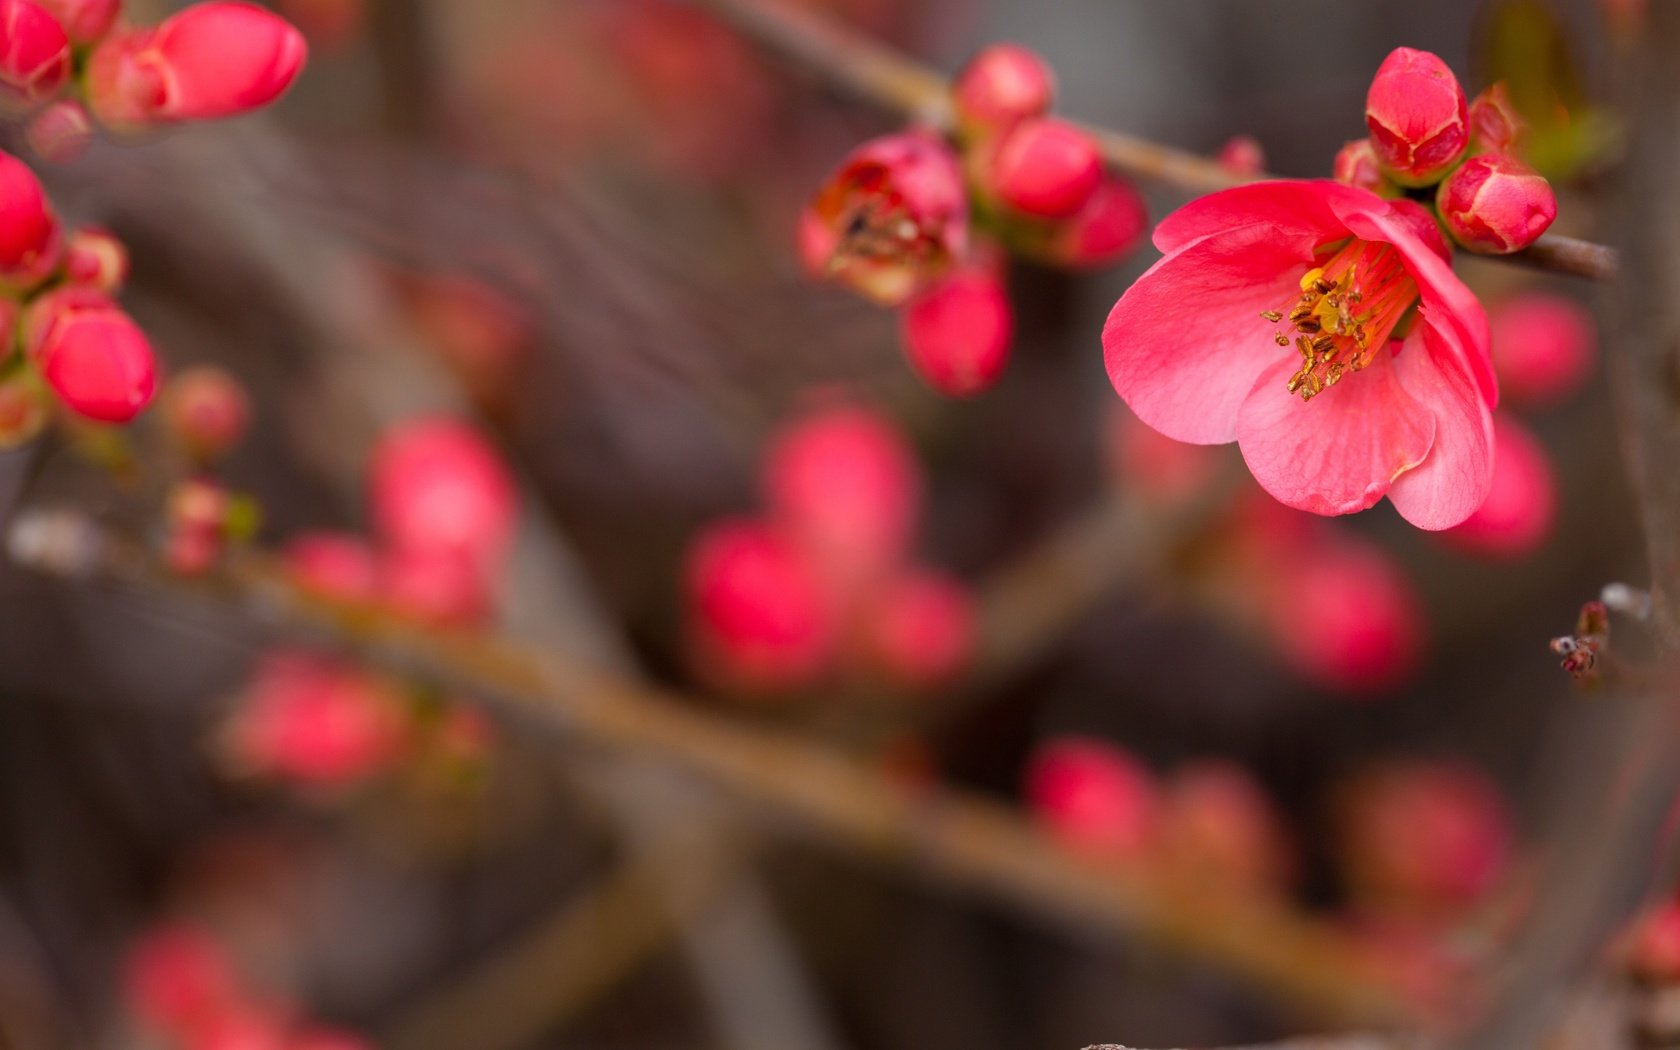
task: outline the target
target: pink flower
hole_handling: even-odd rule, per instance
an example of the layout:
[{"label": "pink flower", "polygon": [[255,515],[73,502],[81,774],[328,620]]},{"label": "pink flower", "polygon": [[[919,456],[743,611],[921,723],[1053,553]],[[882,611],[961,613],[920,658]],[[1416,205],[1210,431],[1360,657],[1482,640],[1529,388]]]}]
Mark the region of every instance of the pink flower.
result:
[{"label": "pink flower", "polygon": [[27,309],[23,324],[25,350],[33,364],[65,405],[82,416],[101,422],[122,423],[134,418],[152,399],[156,386],[156,367],[151,348],[143,332],[108,296],[94,288],[67,286],[41,296]]},{"label": "pink flower", "polygon": [[0,105],[13,109],[26,108],[43,100],[55,92],[66,82],[71,70],[70,40],[61,24],[48,10],[32,0],[0,0]]},{"label": "pink flower", "polygon": [[1013,337],[1013,312],[1001,279],[985,267],[965,267],[923,290],[906,305],[901,320],[901,338],[912,365],[925,382],[939,392],[956,397],[972,396],[990,387],[1001,375],[1010,353]]},{"label": "pink flower", "polygon": [[491,446],[468,425],[443,417],[421,417],[390,430],[373,453],[368,483],[372,516],[379,533],[393,549],[430,552],[449,551],[467,554],[484,571],[489,573],[511,540],[517,517],[517,499],[514,481]]},{"label": "pink flower", "polygon": [[[1359,512],[1387,495],[1405,519],[1424,529],[1443,529],[1464,520],[1486,498],[1492,472],[1492,408],[1497,399],[1483,308],[1445,262],[1446,247],[1421,207],[1327,180],[1263,182],[1213,194],[1185,206],[1159,224],[1153,240],[1166,255],[1122,295],[1102,333],[1107,367],[1115,388],[1144,422],[1175,439],[1207,445],[1236,440],[1254,476],[1269,493],[1287,505],[1325,515]],[[1417,312],[1403,338],[1397,327],[1414,305]]]},{"label": "pink flower", "polygon": [[108,37],[89,57],[87,76],[88,101],[100,122],[121,131],[186,121],[214,119],[242,114],[269,104],[289,86],[303,67],[308,49],[302,35],[283,18],[253,3],[213,1],[187,7],[155,27]]},{"label": "pink flower", "polygon": [[1074,737],[1051,740],[1035,749],[1026,773],[1025,793],[1037,819],[1069,848],[1085,854],[1115,858],[1132,858],[1147,849],[1158,830],[1160,799],[1155,780],[1147,767],[1123,749],[1103,741]]}]

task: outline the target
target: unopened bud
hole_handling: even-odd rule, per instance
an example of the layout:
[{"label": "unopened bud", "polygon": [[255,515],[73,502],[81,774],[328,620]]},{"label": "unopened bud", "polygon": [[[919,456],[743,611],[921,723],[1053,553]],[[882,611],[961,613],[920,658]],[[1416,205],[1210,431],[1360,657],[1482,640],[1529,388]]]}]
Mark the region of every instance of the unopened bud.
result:
[{"label": "unopened bud", "polygon": [[1467,250],[1484,254],[1504,254],[1519,251],[1533,244],[1554,221],[1558,205],[1548,180],[1520,161],[1506,154],[1490,153],[1471,157],[1441,183],[1436,196],[1438,212],[1452,237]]},{"label": "unopened bud", "polygon": [[958,75],[953,86],[953,103],[959,122],[965,130],[977,133],[1000,131],[1023,119],[1041,115],[1049,109],[1056,89],[1053,73],[1043,59],[1030,49],[1015,44],[996,44],[978,53]]},{"label": "unopened bud", "polygon": [[1067,847],[1085,855],[1112,860],[1133,859],[1151,846],[1159,828],[1160,793],[1149,769],[1129,753],[1105,741],[1066,736],[1046,742],[1034,750],[1026,772],[1025,792],[1035,818]]},{"label": "unopened bud", "polygon": [[1392,196],[1398,191],[1383,172],[1380,162],[1369,137],[1348,142],[1336,154],[1332,167],[1332,177],[1338,182],[1366,189],[1385,197]]},{"label": "unopened bud", "polygon": [[20,289],[28,289],[41,282],[57,267],[63,253],[63,238],[58,221],[38,179],[25,163],[10,154],[0,153],[0,283]]},{"label": "unopened bud", "polygon": [[1501,81],[1486,88],[1470,103],[1468,114],[1472,137],[1472,147],[1478,151],[1506,153],[1515,151],[1526,129],[1526,125],[1510,98],[1505,82]]},{"label": "unopened bud", "polygon": [[1088,134],[1063,121],[1052,118],[1034,118],[1020,122],[980,159],[979,181],[1000,203],[1024,216],[1043,218],[1064,218],[1083,207],[1102,182],[1103,166],[1095,144]]},{"label": "unopened bud", "polygon": [[1463,155],[1469,143],[1468,102],[1451,69],[1433,53],[1401,47],[1394,50],[1377,70],[1367,95],[1366,120],[1375,153],[1387,174],[1403,186],[1424,186],[1437,181]]},{"label": "unopened bud", "polygon": [[250,413],[249,401],[241,384],[230,374],[218,367],[205,365],[185,370],[167,384],[163,399],[164,416],[172,434],[193,458],[206,462],[218,459],[238,443],[245,433]]},{"label": "unopened bud", "polygon": [[909,689],[924,690],[948,683],[966,669],[972,659],[975,642],[975,618],[972,597],[957,581],[929,571],[910,572],[890,583],[877,594],[866,634],[867,654],[875,667],[889,679]]},{"label": "unopened bud", "polygon": [[1228,172],[1235,175],[1252,178],[1264,173],[1266,160],[1263,148],[1258,139],[1250,135],[1236,135],[1226,141],[1216,155],[1216,162]]},{"label": "unopened bud", "polygon": [[31,149],[44,160],[57,164],[70,164],[84,155],[93,139],[93,124],[91,115],[80,101],[73,99],[59,99],[46,106],[32,117],[25,131],[26,139]]},{"label": "unopened bud", "polygon": [[1091,269],[1109,265],[1136,248],[1149,230],[1149,215],[1146,203],[1128,178],[1118,173],[1109,173],[1076,214],[1062,221],[1050,244],[1047,259],[1057,265],[1073,269]]},{"label": "unopened bud", "polygon": [[995,383],[1008,360],[1013,337],[1013,312],[1001,281],[985,268],[966,268],[925,289],[907,304],[901,316],[901,338],[910,362],[923,380],[940,393],[960,397],[977,394]]},{"label": "unopened bud", "polygon": [[125,245],[112,232],[100,227],[83,227],[74,231],[67,241],[64,266],[66,279],[71,283],[91,286],[107,292],[114,292],[125,282],[129,271],[129,256]]},{"label": "unopened bud", "polygon": [[23,346],[28,357],[64,404],[82,416],[101,422],[121,423],[132,419],[151,401],[156,387],[156,368],[152,350],[142,330],[108,296],[96,289],[70,286],[49,292],[30,305],[23,319]]},{"label": "unopened bud", "polygon": [[13,109],[26,109],[46,99],[63,86],[72,70],[70,40],[61,24],[48,10],[32,0],[0,0],[0,105]]}]

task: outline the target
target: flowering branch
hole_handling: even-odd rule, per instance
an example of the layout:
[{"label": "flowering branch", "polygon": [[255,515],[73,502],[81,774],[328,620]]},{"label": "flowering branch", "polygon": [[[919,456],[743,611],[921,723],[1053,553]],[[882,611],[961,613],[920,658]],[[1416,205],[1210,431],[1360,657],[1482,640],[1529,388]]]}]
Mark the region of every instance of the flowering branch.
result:
[{"label": "flowering branch", "polygon": [[1078,862],[1049,842],[1008,807],[956,791],[909,792],[887,775],[808,742],[721,721],[688,699],[574,666],[563,666],[495,639],[427,631],[322,604],[296,591],[269,561],[247,556],[195,583],[176,576],[143,549],[72,513],[35,511],[20,517],[10,537],[11,556],[23,567],[58,576],[193,593],[281,632],[347,650],[365,662],[472,697],[501,714],[592,750],[650,757],[712,783],[768,827],[809,836],[883,865],[902,868],[1016,905],[1074,929],[1146,937],[1188,956],[1208,959],[1329,1020],[1392,1024],[1409,1016],[1398,998],[1329,924],[1301,916],[1278,901],[1220,899],[1146,872]]},{"label": "flowering branch", "polygon": [[[695,0],[699,4],[768,48],[862,99],[944,129],[951,125],[948,80],[895,50],[812,13],[775,0]],[[1210,192],[1271,176],[1236,174],[1214,160],[1112,130],[1083,126],[1109,164],[1138,177],[1159,181],[1196,193]],[[1598,280],[1611,280],[1619,270],[1615,251],[1605,245],[1547,233],[1528,249],[1505,257],[1535,269]]]}]

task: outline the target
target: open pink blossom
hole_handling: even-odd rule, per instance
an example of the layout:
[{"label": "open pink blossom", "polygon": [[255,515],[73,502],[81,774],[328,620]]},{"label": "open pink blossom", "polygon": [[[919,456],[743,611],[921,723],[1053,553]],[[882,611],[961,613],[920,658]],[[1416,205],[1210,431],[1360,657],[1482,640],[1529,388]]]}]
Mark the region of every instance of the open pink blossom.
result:
[{"label": "open pink blossom", "polygon": [[1473,294],[1452,274],[1443,240],[1422,209],[1408,201],[1386,201],[1366,190],[1325,180],[1261,182],[1202,197],[1162,221],[1153,240],[1165,254],[1117,302],[1102,333],[1107,367],[1116,390],[1144,422],[1174,439],[1205,445],[1236,441],[1257,481],[1281,503],[1327,516],[1362,511],[1387,495],[1403,517],[1421,528],[1437,530],[1456,525],[1479,507],[1491,484],[1493,438],[1491,411],[1497,400],[1485,314]]}]

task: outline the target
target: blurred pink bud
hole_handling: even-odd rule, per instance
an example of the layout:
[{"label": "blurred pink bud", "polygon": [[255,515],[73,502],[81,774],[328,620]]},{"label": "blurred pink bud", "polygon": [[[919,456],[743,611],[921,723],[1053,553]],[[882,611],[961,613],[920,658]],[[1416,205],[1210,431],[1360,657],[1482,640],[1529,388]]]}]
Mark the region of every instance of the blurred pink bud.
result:
[{"label": "blurred pink bud", "polygon": [[381,681],[312,654],[284,650],[267,656],[258,666],[226,730],[229,756],[239,770],[332,787],[349,785],[383,770],[401,754],[407,741],[408,720],[400,699]]},{"label": "blurred pink bud", "polygon": [[208,571],[220,557],[224,549],[231,498],[227,490],[215,482],[205,479],[188,479],[175,486],[168,498],[166,560],[173,571],[190,576]]},{"label": "blurred pink bud", "polygon": [[1127,491],[1163,505],[1180,505],[1203,490],[1213,478],[1218,465],[1218,455],[1213,446],[1189,444],[1171,439],[1138,419],[1122,402],[1112,407],[1108,416],[1106,450],[1115,475]]},{"label": "blurred pink bud", "polygon": [[420,417],[389,430],[373,452],[368,481],[372,516],[378,532],[392,549],[404,551],[465,553],[488,574],[512,540],[517,518],[517,496],[514,480],[491,445],[468,425],[444,417]]},{"label": "blurred pink bud", "polygon": [[24,371],[15,371],[10,375],[0,379],[0,450],[14,448],[36,438],[48,422],[48,405],[44,390],[35,378]]},{"label": "blurred pink bud", "polygon": [[1332,165],[1332,177],[1338,182],[1366,189],[1385,197],[1394,195],[1395,188],[1384,173],[1374,148],[1369,137],[1348,142],[1337,152]]},{"label": "blurred pink bud", "polygon": [[1104,741],[1066,736],[1046,742],[1035,749],[1026,771],[1025,793],[1035,817],[1068,848],[1087,855],[1115,858],[1134,858],[1152,843],[1159,824],[1160,796],[1151,772],[1127,751]]},{"label": "blurred pink bud", "polygon": [[239,983],[229,959],[220,942],[200,928],[185,923],[152,927],[131,946],[123,965],[123,985],[129,1009],[147,1025],[166,1032],[184,1032],[228,1008],[240,996]]},{"label": "blurred pink bud", "polygon": [[185,370],[166,384],[162,405],[164,418],[173,437],[195,458],[202,461],[215,460],[231,450],[245,435],[250,417],[250,404],[242,384],[225,370],[213,365],[199,365]]},{"label": "blurred pink bud", "polygon": [[1506,154],[1490,153],[1471,157],[1439,185],[1436,197],[1438,211],[1448,231],[1458,243],[1469,250],[1484,254],[1507,254],[1530,246],[1553,222],[1558,207],[1548,180],[1520,161]]},{"label": "blurred pink bud", "polygon": [[1167,863],[1177,876],[1198,883],[1245,892],[1273,893],[1285,890],[1294,877],[1295,862],[1281,818],[1259,783],[1243,767],[1223,760],[1202,760],[1179,767],[1166,786],[1161,820]]},{"label": "blurred pink bud", "polygon": [[1404,575],[1384,551],[1349,537],[1322,536],[1280,573],[1268,598],[1269,629],[1283,656],[1303,674],[1331,688],[1354,694],[1383,692],[1402,683],[1415,669],[1421,656],[1422,628],[1418,602]]},{"label": "blurred pink bud", "polygon": [[843,598],[854,597],[860,590],[881,580],[904,557],[919,510],[921,481],[918,464],[900,432],[886,417],[859,406],[842,405],[813,412],[785,426],[771,438],[763,464],[763,487],[771,518],[804,553],[827,591]]},{"label": "blurred pink bud", "polygon": [[980,181],[997,200],[1022,215],[1041,218],[1064,218],[1073,214],[1086,204],[1102,182],[1104,168],[1095,144],[1088,134],[1056,118],[1032,118],[1015,125],[981,161]]},{"label": "blurred pink bud", "polygon": [[275,1010],[252,1004],[242,1004],[213,1016],[183,1035],[179,1050],[291,1050],[287,1019]]},{"label": "blurred pink bud", "polygon": [[1628,965],[1636,976],[1651,983],[1668,984],[1680,983],[1680,902],[1671,899],[1659,905],[1640,918],[1635,925],[1629,948]]},{"label": "blurred pink bud", "polygon": [[112,27],[120,11],[122,0],[34,0],[43,8],[55,17],[74,44],[89,44],[104,36]]},{"label": "blurred pink bud", "polygon": [[49,10],[33,0],[0,0],[0,106],[11,109],[29,108],[57,92],[65,83],[71,71],[71,47],[65,29]]},{"label": "blurred pink bud", "polygon": [[1387,174],[1403,186],[1431,185],[1449,170],[1465,152],[1469,142],[1468,101],[1449,67],[1434,53],[1401,47],[1391,52],[1378,69],[1369,88],[1366,105],[1366,121],[1375,153]]},{"label": "blurred pink bud", "polygon": [[26,128],[26,141],[36,154],[50,163],[63,164],[71,163],[83,156],[91,143],[94,134],[92,117],[83,103],[75,99],[57,99],[32,116]]},{"label": "blurred pink bud", "polygon": [[288,578],[295,586],[320,598],[336,602],[362,604],[375,600],[379,585],[379,568],[376,554],[366,540],[353,534],[324,531],[300,533],[285,544],[280,553],[281,564]]},{"label": "blurred pink bud", "polygon": [[26,289],[42,281],[57,267],[63,252],[63,239],[58,221],[38,179],[26,164],[10,154],[0,153],[0,283]]},{"label": "blurred pink bud", "polygon": [[1492,488],[1482,505],[1464,522],[1440,534],[1452,543],[1476,553],[1495,557],[1518,558],[1534,553],[1548,538],[1555,516],[1557,497],[1553,468],[1543,446],[1527,427],[1503,411],[1494,416],[1495,446]]},{"label": "blurred pink bud", "polygon": [[817,579],[799,550],[766,525],[745,519],[730,519],[711,525],[696,537],[689,549],[685,569],[690,634],[703,667],[732,685],[753,689],[778,690],[809,685],[826,670],[834,650],[836,626]]},{"label": "blurred pink bud", "polygon": [[958,75],[953,84],[953,104],[960,124],[969,132],[994,132],[1006,129],[1021,119],[1038,116],[1048,111],[1055,92],[1054,76],[1046,62],[1035,52],[1020,45],[1004,43],[990,46],[978,53]]},{"label": "blurred pink bud", "polygon": [[112,35],[94,49],[87,65],[87,97],[95,116],[109,127],[125,131],[178,122],[236,116],[267,105],[287,89],[302,69],[308,52],[303,36],[281,17],[252,3],[213,0],[188,7],[150,29]]},{"label": "blurred pink bud", "polygon": [[1262,145],[1253,135],[1235,135],[1222,145],[1216,156],[1216,162],[1229,173],[1244,177],[1257,177],[1264,173],[1266,161]]},{"label": "blurred pink bud", "polygon": [[1508,869],[1512,845],[1511,820],[1500,792],[1490,778],[1478,768],[1455,762],[1405,762],[1368,771],[1346,787],[1338,799],[1337,822],[1341,858],[1354,894],[1379,907],[1447,918],[1491,893]]},{"label": "blurred pink bud", "polygon": [[101,227],[91,226],[75,229],[67,240],[64,265],[66,279],[71,283],[91,286],[107,292],[114,292],[126,281],[129,271],[129,255],[125,245],[111,232]]},{"label": "blurred pink bud", "polygon": [[897,578],[877,593],[866,626],[866,643],[871,661],[887,678],[910,689],[929,689],[948,683],[969,668],[976,642],[975,610],[970,592],[958,582],[935,572],[913,571]]},{"label": "blurred pink bud", "polygon": [[1500,81],[1483,90],[1470,104],[1468,113],[1474,148],[1480,151],[1503,153],[1514,152],[1526,130],[1526,125],[1510,98],[1505,82]]},{"label": "blurred pink bud", "polygon": [[972,396],[991,386],[1001,374],[1009,356],[1013,338],[1013,314],[1005,288],[997,276],[983,268],[966,267],[923,289],[903,309],[900,328],[901,338],[910,361],[920,377],[935,390],[954,397]]},{"label": "blurred pink bud", "polygon": [[1589,376],[1598,354],[1595,328],[1587,310],[1572,298],[1541,292],[1527,292],[1498,304],[1489,311],[1491,338],[1490,347],[1502,397],[1518,405],[1535,408],[1551,406],[1576,391]]},{"label": "blurred pink bud", "polygon": [[424,624],[439,627],[466,627],[478,624],[486,618],[491,608],[490,582],[478,561],[465,551],[454,549],[408,548],[389,552],[380,562],[380,595],[396,613]]},{"label": "blurred pink bud", "polygon": [[149,404],[156,390],[156,368],[152,350],[143,332],[108,296],[94,288],[67,286],[43,295],[30,305],[24,316],[23,343],[26,354],[63,403],[74,412],[97,421],[115,423],[128,422]]},{"label": "blurred pink bud", "polygon": [[1130,180],[1117,172],[1106,175],[1081,209],[1061,223],[1050,246],[1049,259],[1057,265],[1078,269],[1089,269],[1108,265],[1135,249],[1149,230],[1149,216],[1146,204]]},{"label": "blurred pink bud", "polygon": [[801,259],[814,277],[838,280],[877,302],[895,306],[967,253],[969,233],[968,198],[956,158],[944,140],[926,130],[913,130],[868,141],[847,156],[803,212],[798,230]]}]

